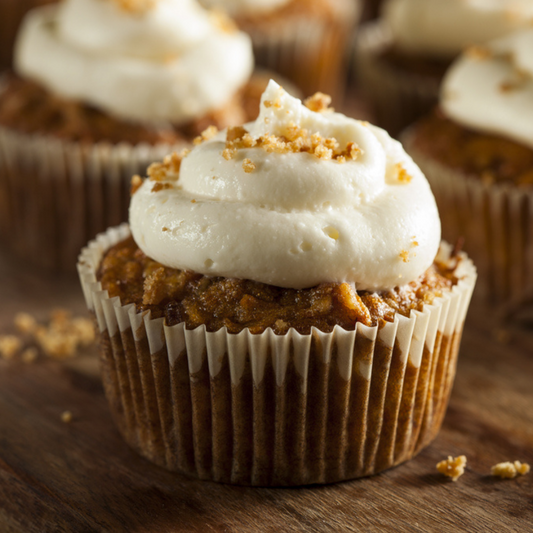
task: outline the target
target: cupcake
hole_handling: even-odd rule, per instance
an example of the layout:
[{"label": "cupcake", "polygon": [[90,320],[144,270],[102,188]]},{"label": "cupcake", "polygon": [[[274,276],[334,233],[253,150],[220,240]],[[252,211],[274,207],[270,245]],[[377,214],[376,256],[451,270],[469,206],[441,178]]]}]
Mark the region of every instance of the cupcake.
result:
[{"label": "cupcake", "polygon": [[491,2],[480,2],[476,0],[386,0],[383,5],[382,16],[379,20],[365,25],[358,35],[356,57],[360,84],[374,106],[378,124],[394,135],[437,105],[439,87],[445,72],[455,58],[468,46],[481,44],[527,26],[533,18],[533,6],[529,0],[498,0]]},{"label": "cupcake", "polygon": [[465,236],[467,249],[480,269],[480,288],[485,297],[501,303],[518,302],[533,290],[533,137],[533,128],[528,118],[533,92],[533,31],[526,30],[481,47],[472,48],[463,54],[450,69],[444,81],[438,109],[411,127],[404,136],[406,147],[428,177],[442,213],[444,237],[449,239]]},{"label": "cupcake", "polygon": [[222,131],[181,157],[176,154],[150,169],[148,179],[134,178],[129,225],[110,229],[81,252],[78,268],[87,304],[99,324],[104,385],[115,421],[125,440],[139,453],[167,469],[215,481],[244,485],[281,486],[328,483],[374,474],[412,458],[435,437],[442,422],[453,380],[463,325],[476,274],[467,256],[440,245],[440,223],[432,193],[424,176],[399,145],[382,130],[331,111],[322,93],[302,104],[271,81],[263,96],[260,115],[255,122]]},{"label": "cupcake", "polygon": [[207,12],[192,0],[166,0],[129,2],[124,0],[67,0],[60,4],[32,10],[25,19],[18,36],[15,57],[15,75],[3,79],[0,95],[0,196],[7,205],[3,234],[9,246],[29,261],[51,268],[72,268],[80,248],[90,238],[110,225],[126,220],[129,201],[129,181],[132,173],[144,173],[148,164],[174,149],[188,145],[210,125],[222,127],[240,124],[247,120],[244,97],[253,67],[251,42],[246,34],[237,31],[224,19]]},{"label": "cupcake", "polygon": [[344,95],[345,75],[348,46],[351,34],[359,17],[361,9],[361,0],[201,0],[204,6],[225,11],[236,21],[240,28],[249,33],[252,38],[256,60],[258,64],[278,72],[292,81],[306,94],[321,90],[339,97]]}]

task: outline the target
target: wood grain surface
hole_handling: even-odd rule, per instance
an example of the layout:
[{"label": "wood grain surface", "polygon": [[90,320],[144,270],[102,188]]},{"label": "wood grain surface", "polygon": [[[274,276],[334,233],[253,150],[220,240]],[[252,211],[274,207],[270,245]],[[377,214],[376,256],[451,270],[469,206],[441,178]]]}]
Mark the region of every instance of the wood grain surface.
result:
[{"label": "wood grain surface", "polygon": [[[79,368],[44,359],[31,364],[0,361],[0,533],[84,532],[327,532],[331,531],[438,532],[533,532],[533,474],[506,481],[490,477],[490,467],[498,462],[516,459],[533,463],[533,331],[514,327],[496,327],[485,309],[475,305],[470,312],[462,346],[457,378],[445,424],[436,441],[412,461],[377,476],[331,486],[289,489],[253,489],[203,482],[169,473],[141,458],[125,445],[113,425],[99,380]],[[20,265],[8,262],[0,253],[0,334],[11,332],[13,315],[19,311],[29,311],[43,319],[52,307],[65,307],[82,314],[85,306],[76,279],[43,278]],[[464,454],[469,458],[466,474],[454,483],[436,473],[435,464],[446,456]],[[75,415],[70,425],[61,422],[61,413],[68,409]],[[95,362],[95,350],[87,357]]]}]

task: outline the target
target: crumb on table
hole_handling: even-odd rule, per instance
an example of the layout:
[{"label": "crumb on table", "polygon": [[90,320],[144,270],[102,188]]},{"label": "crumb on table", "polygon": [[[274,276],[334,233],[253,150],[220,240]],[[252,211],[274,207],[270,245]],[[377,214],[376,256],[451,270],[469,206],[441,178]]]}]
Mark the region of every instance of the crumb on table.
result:
[{"label": "crumb on table", "polygon": [[514,478],[518,475],[524,475],[530,472],[530,465],[526,463],[522,463],[519,461],[515,461],[513,462],[505,462],[499,463],[491,467],[491,474],[498,477],[503,478],[507,478],[509,479]]},{"label": "crumb on table", "polygon": [[447,459],[440,462],[436,465],[438,472],[448,477],[451,477],[454,482],[460,477],[464,474],[465,468],[467,461],[466,456],[462,455],[455,458],[449,455]]}]

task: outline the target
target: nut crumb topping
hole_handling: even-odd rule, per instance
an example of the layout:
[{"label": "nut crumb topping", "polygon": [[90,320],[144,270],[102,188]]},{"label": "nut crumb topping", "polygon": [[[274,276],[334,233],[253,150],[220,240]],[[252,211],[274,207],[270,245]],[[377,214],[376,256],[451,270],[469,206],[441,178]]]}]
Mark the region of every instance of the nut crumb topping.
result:
[{"label": "nut crumb topping", "polygon": [[465,53],[470,58],[476,60],[486,60],[492,57],[492,51],[485,46],[477,45],[468,48]]},{"label": "nut crumb topping", "polygon": [[411,182],[413,178],[408,174],[406,170],[401,163],[397,163],[395,166],[396,178],[400,183],[406,184]]},{"label": "nut crumb topping", "polygon": [[315,94],[309,97],[304,101],[304,105],[310,110],[315,112],[322,113],[328,111],[333,111],[333,108],[329,108],[332,101],[331,96],[320,92],[316,92]]},{"label": "nut crumb topping", "polygon": [[530,472],[530,465],[526,463],[522,463],[519,461],[515,461],[513,462],[504,462],[494,465],[491,469],[491,474],[498,477],[511,479],[516,477],[518,475],[524,475]]},{"label": "nut crumb topping", "polygon": [[71,412],[69,411],[64,411],[61,415],[61,420],[62,422],[67,424],[71,422],[73,418],[73,416]]},{"label": "nut crumb topping", "polygon": [[167,182],[164,183],[160,182],[156,182],[153,187],[152,186],[151,192],[155,193],[160,191],[172,188],[172,184],[171,184]]},{"label": "nut crumb topping", "polygon": [[140,175],[134,175],[131,180],[130,185],[130,195],[133,196],[138,190],[142,185],[143,181]]},{"label": "nut crumb topping", "polygon": [[218,132],[218,128],[213,125],[211,125],[205,129],[200,135],[193,140],[194,145],[198,145],[214,137]]},{"label": "nut crumb topping", "polygon": [[143,14],[151,10],[156,6],[157,0],[112,0],[118,7],[124,11],[134,14]]},{"label": "nut crumb topping", "polygon": [[147,171],[148,176],[151,181],[168,181],[166,180],[177,181],[179,178],[179,173],[182,160],[189,154],[190,150],[184,148],[179,155],[176,151],[165,157],[162,163],[157,162],[150,165]]},{"label": "nut crumb topping", "polygon": [[467,462],[466,456],[462,455],[455,458],[448,456],[448,459],[440,462],[436,465],[438,472],[448,477],[451,477],[454,482],[460,477],[464,474],[465,467]]},{"label": "nut crumb topping", "polygon": [[256,169],[256,165],[249,159],[247,158],[243,160],[243,165],[242,163],[243,168],[246,173],[251,173]]},{"label": "nut crumb topping", "polygon": [[405,264],[409,262],[409,252],[406,250],[402,250],[399,255],[399,256]]},{"label": "nut crumb topping", "polygon": [[308,131],[291,122],[284,131],[284,135],[279,136],[266,134],[256,138],[252,137],[246,129],[240,127],[228,129],[225,147],[221,155],[227,160],[235,158],[238,150],[256,147],[264,149],[267,153],[308,153],[320,159],[333,160],[344,163],[348,160],[356,160],[362,152],[355,142],[348,142],[342,150],[336,138],[324,138],[318,132],[310,135]]}]

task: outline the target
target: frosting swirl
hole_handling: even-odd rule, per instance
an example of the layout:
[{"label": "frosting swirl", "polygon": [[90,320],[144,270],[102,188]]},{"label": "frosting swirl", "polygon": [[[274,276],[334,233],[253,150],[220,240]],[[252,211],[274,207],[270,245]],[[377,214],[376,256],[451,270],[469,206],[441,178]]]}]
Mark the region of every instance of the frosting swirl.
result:
[{"label": "frosting swirl", "polygon": [[487,42],[528,25],[533,17],[533,6],[530,0],[388,0],[383,9],[383,16],[393,35],[393,40],[398,47],[407,52],[416,53],[434,57],[453,58],[468,46]]},{"label": "frosting swirl", "polygon": [[533,124],[531,120],[531,113],[533,98],[533,30],[526,30],[493,42],[485,47],[476,47],[465,52],[452,66],[445,77],[442,87],[440,104],[444,112],[448,117],[465,126],[489,133],[498,134],[522,143],[533,148]]},{"label": "frosting swirl", "polygon": [[414,280],[431,265],[439,247],[440,223],[434,199],[425,177],[399,144],[381,129],[330,111],[314,112],[271,81],[262,98],[261,111],[257,120],[245,126],[247,131],[238,150],[231,148],[233,131],[220,133],[196,147],[181,162],[179,172],[168,168],[153,181],[147,179],[133,196],[130,209],[130,226],[137,244],[147,255],[169,267],[194,270],[203,274],[248,279],[287,288],[306,288],[325,282],[354,282],[359,289],[375,290],[391,288]]},{"label": "frosting swirl", "polygon": [[36,80],[58,95],[86,102],[122,118],[147,122],[170,121],[177,124],[186,123],[224,105],[248,79],[254,66],[250,40],[245,34],[224,29],[215,16],[201,9],[194,0],[154,0],[138,4],[115,0],[67,0],[59,5],[32,10],[26,17],[18,37],[15,56],[15,68],[20,75]]}]

